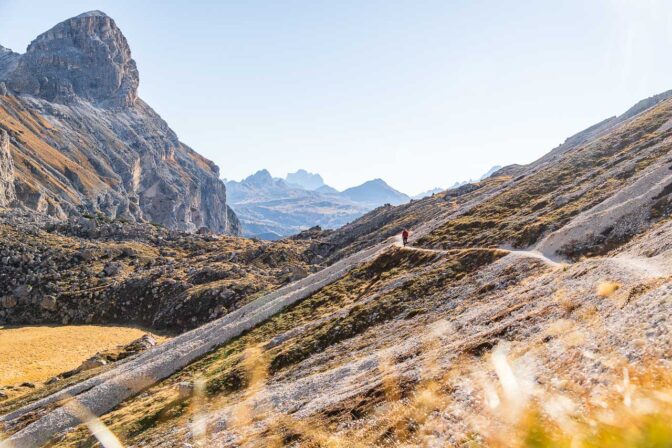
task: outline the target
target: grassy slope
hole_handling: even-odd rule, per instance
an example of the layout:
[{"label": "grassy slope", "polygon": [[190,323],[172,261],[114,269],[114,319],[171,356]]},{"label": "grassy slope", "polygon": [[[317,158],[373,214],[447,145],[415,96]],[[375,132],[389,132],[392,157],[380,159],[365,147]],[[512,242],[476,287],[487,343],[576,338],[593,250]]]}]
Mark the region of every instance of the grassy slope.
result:
[{"label": "grassy slope", "polygon": [[[355,270],[344,278],[276,316],[253,330],[221,347],[176,375],[152,387],[147,394],[127,402],[103,419],[111,429],[129,443],[144,445],[146,440],[189,418],[189,402],[179,399],[175,386],[179,382],[201,378],[205,380],[206,396],[220,404],[235,401],[248,385],[250,376],[245,366],[246,349],[263,347],[270,377],[285,375],[301,362],[346,340],[368,333],[377,326],[391,320],[418,318],[431,312],[434,306],[431,300],[420,300],[420,296],[429,297],[453,282],[458,282],[472,272],[502,256],[502,252],[489,250],[470,250],[449,255],[440,255],[395,248],[373,261]],[[90,440],[86,431],[82,430],[70,436],[63,446],[80,446],[83,440]],[[285,335],[286,340],[278,341],[279,335]],[[329,364],[323,364],[317,369],[326,369]],[[339,363],[344,360],[340,358],[331,361]]]},{"label": "grassy slope", "polygon": [[[558,229],[579,213],[601,202],[629,183],[637,179],[638,174],[662,157],[666,156],[672,147],[671,143],[663,141],[672,135],[672,130],[658,131],[661,126],[672,117],[672,102],[668,101],[617,130],[596,141],[567,154],[551,166],[525,177],[493,200],[485,202],[468,213],[450,221],[422,240],[421,244],[434,247],[458,247],[499,245],[508,243],[518,247],[526,247],[538,241],[543,234]],[[566,202],[558,200],[566,197]]]},{"label": "grassy slope", "polygon": [[[445,213],[447,221],[419,242],[428,247],[473,248],[445,255],[394,249],[212,353],[105,416],[102,420],[128,443],[140,446],[181,446],[183,433],[174,433],[193,417],[194,399],[179,398],[176,383],[204,379],[206,400],[215,408],[239,402],[254,385],[255,372],[246,360],[256,356],[270,382],[290,379],[307,369],[311,375],[346,362],[357,353],[368,353],[383,340],[393,345],[397,330],[406,329],[408,335],[437,318],[458,319],[475,328],[468,339],[456,341],[467,360],[453,375],[463,375],[490,359],[486,356],[500,339],[532,341],[534,351],[557,338],[569,345],[557,369],[587,365],[576,345],[571,345],[575,332],[548,323],[569,318],[592,332],[607,310],[610,318],[619,315],[620,303],[602,301],[595,291],[599,268],[585,261],[559,274],[545,274],[539,266],[502,270],[496,278],[480,284],[479,272],[503,254],[492,247],[509,243],[521,246],[532,244],[544,233],[564,225],[573,216],[599,202],[635,179],[638,173],[667,155],[670,132],[657,130],[672,116],[672,103],[664,103],[604,137],[561,156],[557,162],[516,179],[496,178],[484,181],[482,189],[451,201],[439,196],[398,208],[378,210],[354,225],[328,236],[331,242],[338,241],[343,253],[352,252],[402,228]],[[452,393],[462,393],[451,379],[400,386],[399,394],[377,388],[309,421],[307,425],[359,434],[341,427],[345,420],[375,419],[375,407],[387,401],[402,409],[397,416],[389,417],[372,443],[392,445],[415,438],[414,431],[438,408],[434,403],[438,396],[444,403]],[[628,411],[613,403],[624,393],[604,396],[604,403],[613,404],[615,429],[599,420],[586,446],[603,446],[608,437],[612,446],[657,446],[649,440],[670,435],[659,428],[665,411],[648,420],[640,412],[633,417],[634,427],[620,423]],[[520,446],[569,446],[554,424],[548,422],[531,408],[510,422],[505,415],[492,416],[490,421],[508,429],[501,433]],[[332,443],[318,430],[296,430],[296,422],[286,425],[279,420],[277,431],[270,431],[262,445],[282,435],[280,442],[302,441],[306,446],[357,446],[340,441]],[[616,294],[623,303],[636,299],[654,285],[633,283]],[[86,430],[80,428],[59,443],[63,446],[88,446],[92,441]],[[507,446],[495,432],[484,439],[474,436],[473,445]],[[558,279],[581,286],[569,290],[565,299]],[[463,302],[446,302],[445,293],[453,288]],[[646,382],[646,373],[633,373],[632,384]],[[503,191],[480,203],[471,199],[485,196],[503,187]],[[510,292],[505,301],[495,302],[496,295]],[[584,255],[604,252],[608,247],[598,247]],[[577,393],[590,385],[576,382]],[[664,387],[666,379],[662,375],[656,384]],[[665,223],[669,216],[665,214],[655,217]],[[470,203],[476,205],[462,211],[461,205]],[[579,423],[591,426],[590,418]],[[582,304],[581,296],[591,300]]]},{"label": "grassy slope", "polygon": [[[322,249],[334,258],[359,250],[400,232],[404,228],[413,229],[441,216],[445,216],[445,222],[419,242],[420,246],[440,248],[495,247],[509,244],[515,247],[526,247],[538,242],[543,235],[561,227],[578,214],[599,203],[623,187],[637,180],[639,174],[668,155],[672,145],[668,140],[672,133],[672,129],[661,130],[661,126],[672,118],[672,101],[667,100],[596,140],[587,142],[562,155],[546,166],[521,168],[515,177],[501,176],[487,179],[476,184],[481,188],[456,198],[444,193],[399,207],[377,209],[355,222],[324,236]],[[615,246],[607,241],[603,245],[585,249],[580,253],[566,254],[572,257],[603,253]]]}]

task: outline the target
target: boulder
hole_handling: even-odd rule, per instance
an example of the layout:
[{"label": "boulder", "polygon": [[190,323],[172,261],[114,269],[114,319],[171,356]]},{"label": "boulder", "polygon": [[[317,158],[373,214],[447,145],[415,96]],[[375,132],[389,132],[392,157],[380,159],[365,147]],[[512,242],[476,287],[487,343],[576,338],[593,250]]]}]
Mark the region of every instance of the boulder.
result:
[{"label": "boulder", "polygon": [[121,264],[117,262],[110,262],[105,265],[104,270],[103,270],[105,275],[109,276],[113,276],[117,275],[121,272],[122,268]]},{"label": "boulder", "polygon": [[16,297],[9,295],[10,296],[5,296],[1,298],[0,299],[0,305],[5,308],[12,308],[16,306],[18,302]]},{"label": "boulder", "polygon": [[103,357],[98,354],[84,361],[76,370],[79,372],[93,369],[104,366],[108,363]]},{"label": "boulder", "polygon": [[92,219],[84,217],[80,217],[77,222],[82,229],[83,230],[88,232],[93,231],[97,228],[97,224],[95,220],[96,219]]},{"label": "boulder", "polygon": [[12,293],[17,299],[21,300],[27,298],[30,294],[33,288],[29,285],[25,284],[17,287],[12,291]]},{"label": "boulder", "polygon": [[77,252],[76,256],[82,260],[87,261],[94,259],[96,254],[95,250],[91,249],[85,249],[78,252]]},{"label": "boulder", "polygon": [[308,272],[303,268],[299,266],[294,265],[290,265],[287,269],[289,274],[289,280],[292,281],[296,281],[301,279],[307,276]]},{"label": "boulder", "polygon": [[134,354],[139,353],[153,347],[157,345],[157,341],[153,336],[149,334],[145,334],[140,338],[133,341],[124,347],[124,351],[129,354]]},{"label": "boulder", "polygon": [[57,301],[55,297],[50,295],[47,295],[42,298],[40,302],[40,307],[45,310],[51,311],[55,311],[57,308]]}]

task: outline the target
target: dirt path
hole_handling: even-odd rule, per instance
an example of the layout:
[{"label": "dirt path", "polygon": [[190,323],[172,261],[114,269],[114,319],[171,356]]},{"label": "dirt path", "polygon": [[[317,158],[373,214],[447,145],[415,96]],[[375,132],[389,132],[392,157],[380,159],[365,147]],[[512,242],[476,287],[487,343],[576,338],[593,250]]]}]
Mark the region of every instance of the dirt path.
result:
[{"label": "dirt path", "polygon": [[514,250],[502,249],[508,251],[510,257],[527,258],[532,258],[540,260],[546,264],[554,268],[561,268],[567,265],[566,263],[558,262],[551,259],[542,253],[537,251]]},{"label": "dirt path", "polygon": [[[498,249],[509,253],[507,256],[519,258],[532,258],[537,259],[554,268],[560,268],[566,266],[566,263],[555,261],[538,251],[516,250],[505,248]],[[480,248],[449,249],[447,250],[424,248],[408,245],[404,246],[401,240],[401,237],[396,237],[394,245],[404,249],[429,253],[442,254],[446,254],[460,252],[469,249],[478,249]]]},{"label": "dirt path", "polygon": [[621,268],[644,278],[653,278],[664,277],[672,275],[672,264],[669,259],[653,258],[649,258],[638,256],[634,256],[627,254],[620,254],[614,257],[605,259],[610,263],[615,264]]},{"label": "dirt path", "polygon": [[[76,397],[79,403],[96,415],[104,415],[124,400],[135,395],[145,388],[169,376],[208,352],[276,314],[288,306],[311,295],[318,290],[342,277],[355,267],[375,257],[393,245],[400,245],[399,238],[392,238],[387,241],[346,258],[312,275],[264,296],[221,318],[189,332],[183,334],[156,348],[120,363],[112,369],[98,376],[72,386],[1,417],[0,421],[10,428],[25,415],[72,396]],[[57,407],[10,437],[7,441],[0,444],[0,448],[19,448],[41,446],[57,434],[79,424],[79,419],[64,407]],[[532,258],[540,260],[552,267],[557,268],[564,266],[538,252],[509,250],[509,257]],[[634,260],[618,261],[633,269],[654,274],[661,273],[643,262]],[[442,254],[455,252],[451,250],[428,249],[406,246],[405,249]]]}]

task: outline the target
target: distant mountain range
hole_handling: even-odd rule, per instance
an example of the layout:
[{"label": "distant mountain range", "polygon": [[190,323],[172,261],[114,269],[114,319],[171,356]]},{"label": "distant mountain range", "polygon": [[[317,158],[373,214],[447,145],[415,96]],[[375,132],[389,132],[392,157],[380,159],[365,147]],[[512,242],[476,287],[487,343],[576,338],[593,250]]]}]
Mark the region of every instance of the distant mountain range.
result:
[{"label": "distant mountain range", "polygon": [[358,186],[347,189],[340,193],[340,196],[350,199],[354,202],[374,208],[384,204],[399,205],[408,202],[411,198],[407,195],[399,192],[391,187],[384,181],[378,178],[364,183]]},{"label": "distant mountain range", "polygon": [[314,173],[310,173],[303,169],[299,169],[296,173],[290,173],[286,176],[286,180],[289,184],[300,187],[306,190],[318,190],[322,187],[326,187],[331,188],[326,185],[321,175]]},{"label": "distant mountain range", "polygon": [[[244,236],[275,240],[298,233],[308,228],[318,225],[326,230],[340,227],[385,204],[398,205],[414,200],[421,199],[446,190],[438,187],[411,197],[391,187],[382,179],[374,179],[357,186],[340,191],[326,184],[321,175],[301,169],[293,173],[289,173],[284,179],[273,177],[268,170],[264,169],[240,181],[225,181],[227,188],[227,199],[241,222]],[[502,168],[494,166],[477,180],[457,182],[449,188],[456,188],[465,184],[485,179]]]},{"label": "distant mountain range", "polygon": [[[503,167],[499,165],[494,165],[496,166],[491,167],[487,172],[475,180],[471,179],[467,181],[456,182],[448,189],[454,189],[466,184],[480,181],[486,179],[501,169]],[[438,187],[433,189],[426,191],[412,197],[412,199],[417,200],[428,197],[446,190],[447,189]]]},{"label": "distant mountain range", "polygon": [[436,188],[431,189],[423,192],[416,195],[412,196],[412,199],[417,200],[432,196],[433,195],[440,192],[445,191],[445,188],[436,187]]},{"label": "distant mountain range", "polygon": [[337,228],[360,217],[367,212],[384,204],[399,205],[410,201],[411,197],[394,189],[381,179],[375,179],[340,192],[336,189],[327,185],[319,174],[310,173],[302,169],[290,174],[284,179],[273,177],[268,170],[263,169],[241,181],[227,181],[227,198],[242,223],[244,236],[273,240],[292,235],[316,225],[328,229]]}]

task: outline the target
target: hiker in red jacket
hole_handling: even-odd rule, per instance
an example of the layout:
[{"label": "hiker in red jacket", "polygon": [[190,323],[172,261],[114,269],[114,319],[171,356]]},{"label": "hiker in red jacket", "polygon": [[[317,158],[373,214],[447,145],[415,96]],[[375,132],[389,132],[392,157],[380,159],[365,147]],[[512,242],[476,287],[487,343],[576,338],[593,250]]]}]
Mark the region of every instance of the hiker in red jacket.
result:
[{"label": "hiker in red jacket", "polygon": [[406,229],[405,228],[402,232],[402,236],[403,246],[406,246],[408,243],[409,231]]}]

